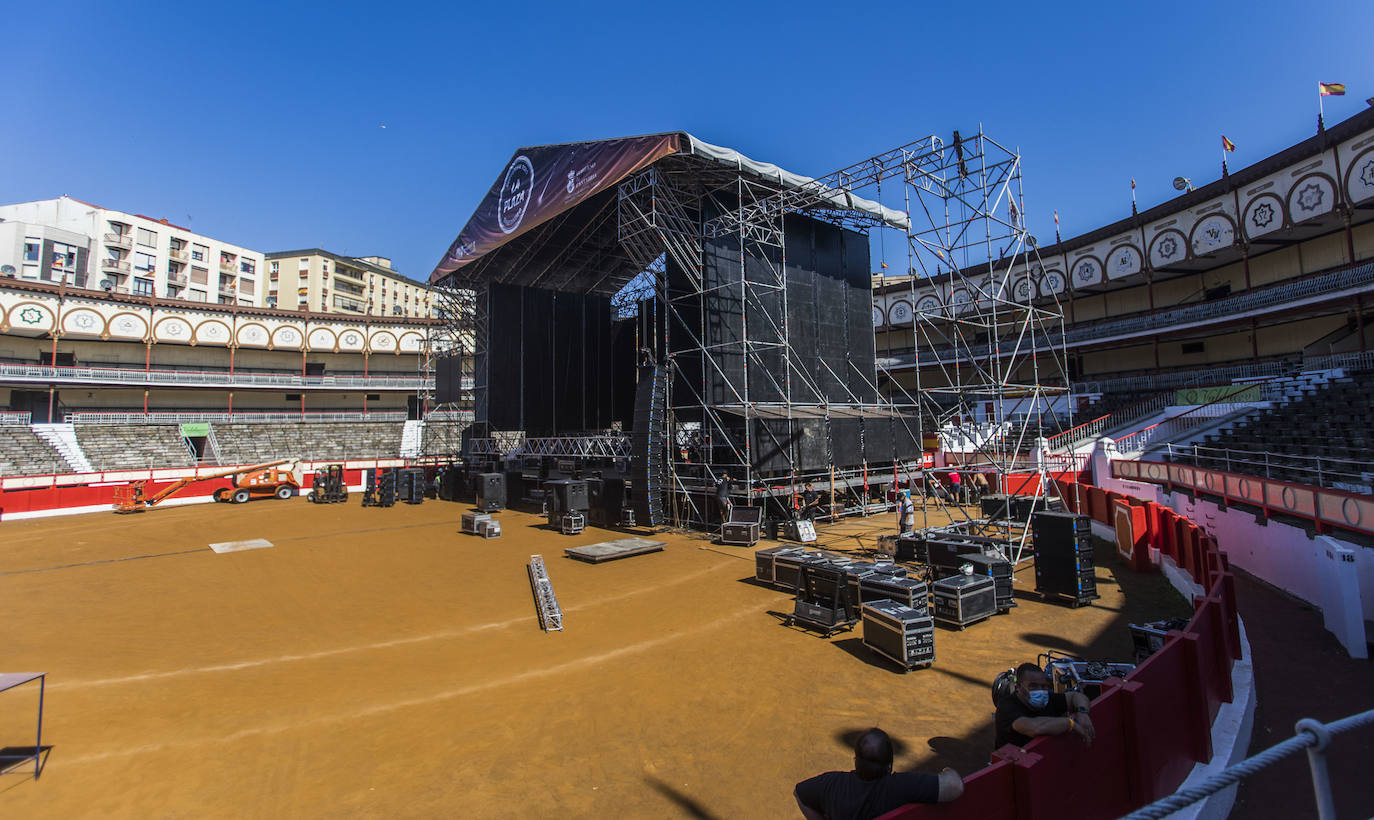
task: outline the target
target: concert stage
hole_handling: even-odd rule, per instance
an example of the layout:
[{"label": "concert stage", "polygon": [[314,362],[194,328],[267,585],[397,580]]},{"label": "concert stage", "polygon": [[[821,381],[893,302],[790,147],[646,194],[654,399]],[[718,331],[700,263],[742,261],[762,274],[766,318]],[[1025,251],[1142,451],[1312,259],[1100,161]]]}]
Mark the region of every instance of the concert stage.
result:
[{"label": "concert stage", "polygon": [[[913,224],[907,210],[862,195],[892,177],[898,194],[936,190],[945,198],[969,199],[977,185],[1009,185],[1016,174],[976,182],[968,167],[987,152],[985,139],[917,142],[819,180],[795,174],[678,131],[637,137],[519,148],[429,277],[473,367],[472,426],[462,446],[465,460],[490,470],[528,456],[583,459],[582,469],[627,480],[635,520],[650,526],[708,524],[714,516],[702,493],[727,475],[746,492],[783,485],[791,496],[809,479],[837,492],[839,505],[866,510],[896,483],[918,485],[924,451],[936,449],[935,433],[950,407],[937,407],[902,388],[876,368],[872,276],[888,262],[873,260],[874,231],[897,232],[913,273],[918,250],[939,245],[947,257],[972,244],[965,214],[957,240]],[[1018,248],[1024,231],[1012,229]]]}]

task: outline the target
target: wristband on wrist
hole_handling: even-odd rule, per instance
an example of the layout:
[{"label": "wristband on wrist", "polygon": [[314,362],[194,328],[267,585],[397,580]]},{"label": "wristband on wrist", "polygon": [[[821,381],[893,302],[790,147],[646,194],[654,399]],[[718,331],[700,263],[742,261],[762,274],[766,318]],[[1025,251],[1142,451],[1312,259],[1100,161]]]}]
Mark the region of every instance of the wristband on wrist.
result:
[{"label": "wristband on wrist", "polygon": [[1069,716],[1067,718],[1069,726],[1069,731],[1073,731],[1075,727],[1075,723],[1073,717]]}]

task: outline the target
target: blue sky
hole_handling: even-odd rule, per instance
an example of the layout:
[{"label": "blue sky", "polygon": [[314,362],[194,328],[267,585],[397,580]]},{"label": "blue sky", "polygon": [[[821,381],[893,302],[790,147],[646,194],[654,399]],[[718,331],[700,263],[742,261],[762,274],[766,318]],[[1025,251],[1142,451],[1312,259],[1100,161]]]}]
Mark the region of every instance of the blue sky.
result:
[{"label": "blue sky", "polygon": [[1065,238],[1129,214],[1132,176],[1142,209],[1174,196],[1172,178],[1189,175],[1198,186],[1220,175],[1220,134],[1235,141],[1234,170],[1315,133],[1317,80],[1347,82],[1349,95],[1325,101],[1328,125],[1361,111],[1374,93],[1374,53],[1367,41],[1374,15],[1367,3],[1175,3],[1152,3],[601,3],[47,3],[31,7],[23,27],[10,32],[0,93],[8,124],[0,132],[0,203],[67,195],[188,226],[195,231],[264,251],[320,246],[346,255],[389,255],[402,273],[424,280],[517,146],[680,129],[800,173],[820,175],[919,137],[977,129],[1022,152],[1028,225],[1044,242],[1053,236],[1052,210],[1058,209]]}]

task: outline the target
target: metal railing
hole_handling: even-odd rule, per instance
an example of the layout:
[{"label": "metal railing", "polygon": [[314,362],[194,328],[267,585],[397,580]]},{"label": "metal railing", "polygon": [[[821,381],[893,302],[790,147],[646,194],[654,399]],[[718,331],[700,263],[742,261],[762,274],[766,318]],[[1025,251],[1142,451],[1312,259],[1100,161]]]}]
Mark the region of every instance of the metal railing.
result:
[{"label": "metal railing", "polygon": [[143,413],[133,412],[73,411],[66,414],[64,421],[75,424],[100,424],[113,425],[136,424],[175,424],[200,422],[223,423],[265,423],[378,422],[404,422],[407,417],[406,411],[340,412],[325,411],[301,413],[285,412],[176,412],[172,411]]},{"label": "metal railing", "polygon": [[131,265],[129,261],[120,259],[105,259],[101,261],[101,268],[107,270],[130,271]]},{"label": "metal railing", "polygon": [[1195,786],[1182,789],[1170,796],[1143,807],[1125,816],[1120,820],[1161,820],[1182,809],[1228,788],[1278,762],[1302,751],[1306,752],[1312,779],[1316,816],[1321,820],[1335,820],[1336,816],[1326,759],[1326,750],[1333,736],[1361,728],[1374,726],[1374,709],[1325,724],[1312,719],[1299,720],[1295,726],[1295,736],[1223,770]]},{"label": "metal railing", "polygon": [[1072,449],[1099,436],[1108,429],[1133,421],[1163,410],[1168,405],[1169,393],[1163,393],[1133,404],[1112,413],[1104,415],[1051,437],[1046,441],[1050,450]]},{"label": "metal railing", "polygon": [[1073,382],[1071,394],[1106,393],[1124,390],[1158,390],[1219,384],[1241,379],[1274,377],[1291,374],[1304,370],[1321,368],[1308,367],[1305,359],[1301,364],[1295,361],[1273,361],[1235,365],[1199,370],[1190,369],[1172,372],[1152,373],[1095,380]]},{"label": "metal railing", "polygon": [[1374,461],[1233,448],[1213,447],[1200,445],[1176,446],[1171,443],[1165,446],[1168,460],[1181,462],[1190,457],[1198,466],[1203,459],[1222,463],[1218,467],[1228,472],[1250,473],[1272,479],[1276,470],[1299,475],[1311,479],[1302,483],[1354,492],[1369,493],[1374,482]]},{"label": "metal railing", "polygon": [[[128,368],[34,365],[0,363],[0,379],[15,379],[48,383],[53,382],[139,384],[189,386],[316,387],[330,389],[394,389],[414,391],[426,385],[428,381],[420,376],[374,376],[338,375],[306,376],[291,374],[189,370],[148,370]],[[471,389],[472,377],[466,377],[463,384],[463,389]]]},{"label": "metal railing", "polygon": [[1157,441],[1163,441],[1214,422],[1218,419],[1239,411],[1254,409],[1254,405],[1249,403],[1214,402],[1204,405],[1200,405],[1129,434],[1115,441],[1115,452],[1122,454],[1131,454],[1140,453]]},{"label": "metal railing", "polygon": [[[1052,349],[1115,337],[1154,333],[1187,325],[1207,323],[1220,318],[1234,318],[1247,312],[1277,307],[1306,299],[1374,286],[1374,262],[1357,265],[1253,290],[1233,296],[1202,303],[1151,312],[1131,317],[1076,324],[1062,333],[1049,332],[1042,343],[1036,343],[1036,349]],[[989,345],[972,345],[964,347],[934,349],[925,353],[931,361],[952,362],[961,358],[982,358],[992,353]],[[909,366],[916,363],[915,351],[881,358],[880,366],[886,368]]]},{"label": "metal railing", "polygon": [[31,422],[31,413],[28,411],[0,411],[0,426],[28,426]]}]

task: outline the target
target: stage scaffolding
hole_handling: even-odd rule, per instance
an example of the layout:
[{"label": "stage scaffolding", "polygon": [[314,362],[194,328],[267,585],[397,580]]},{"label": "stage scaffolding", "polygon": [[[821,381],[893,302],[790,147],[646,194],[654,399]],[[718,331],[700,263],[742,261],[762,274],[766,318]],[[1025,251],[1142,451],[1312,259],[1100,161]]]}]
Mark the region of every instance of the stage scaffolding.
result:
[{"label": "stage scaffolding", "polygon": [[[439,322],[431,322],[428,327],[424,356],[421,361],[421,388],[416,398],[424,424],[420,455],[455,460],[461,457],[463,432],[471,425],[477,400],[485,400],[486,356],[477,354],[479,345],[485,341],[485,289],[479,291],[457,287],[447,281],[430,286],[427,300]],[[459,356],[461,384],[459,400],[439,402],[437,392],[437,376],[439,360]],[[479,363],[482,390],[476,390]]]},{"label": "stage scaffolding", "polygon": [[[662,337],[658,361],[669,369],[691,360],[727,382],[727,401],[712,400],[701,388],[669,378],[667,441],[672,524],[699,525],[710,519],[701,505],[724,471],[754,500],[779,496],[789,505],[805,480],[815,481],[848,507],[866,512],[885,508],[886,499],[872,496],[874,485],[905,482],[918,494],[926,479],[920,464],[870,457],[853,470],[803,474],[789,466],[785,474],[755,475],[753,435],[755,419],[823,419],[828,427],[833,419],[850,418],[888,425],[893,435],[918,443],[937,433],[952,442],[963,434],[978,442],[963,460],[966,469],[995,474],[998,480],[1027,469],[1023,454],[1032,425],[1039,430],[1047,399],[1069,391],[1063,350],[1037,356],[1033,351],[1063,324],[1059,305],[1035,306],[1038,258],[1024,225],[1020,157],[980,132],[946,142],[934,136],[888,151],[806,184],[787,184],[741,173],[705,180],[650,167],[621,182],[617,191],[618,238],[632,261],[653,274],[655,304],[666,308],[668,320],[656,322]],[[938,306],[923,302],[911,329],[919,367],[914,384],[904,385],[882,371],[860,374],[878,400],[848,392],[843,401],[796,401],[797,396],[825,396],[791,346],[789,334],[784,219],[796,212],[868,234],[885,270],[889,242],[905,266],[913,297],[919,284],[943,283]],[[702,266],[705,239],[734,236],[740,251],[739,279],[722,285],[738,303],[738,327],[727,343],[709,343],[704,323],[708,287]],[[670,294],[664,267],[669,258],[687,275],[688,291]],[[728,379],[721,360],[728,354],[743,357],[742,376]],[[860,197],[883,208],[849,209],[844,203]],[[730,416],[744,420],[744,437],[731,436]],[[995,407],[986,422],[974,410]],[[785,442],[767,442],[787,454]],[[1018,401],[1025,412],[1008,414]],[[838,385],[850,382],[832,371]],[[692,454],[692,442],[706,443]]]}]

